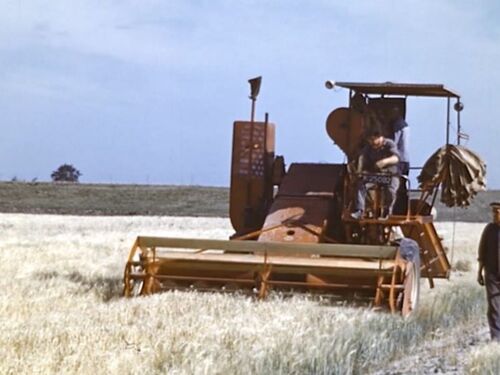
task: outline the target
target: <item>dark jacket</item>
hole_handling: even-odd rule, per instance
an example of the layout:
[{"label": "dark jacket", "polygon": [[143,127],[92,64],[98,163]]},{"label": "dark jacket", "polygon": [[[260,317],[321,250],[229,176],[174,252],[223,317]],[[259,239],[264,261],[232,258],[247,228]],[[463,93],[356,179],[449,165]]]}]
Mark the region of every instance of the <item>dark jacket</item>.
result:
[{"label": "dark jacket", "polygon": [[500,238],[500,226],[495,223],[489,223],[484,229],[481,238],[479,246],[479,261],[482,262],[487,273],[496,275],[500,277],[500,266],[499,262],[500,258],[499,256],[500,248],[499,250]]}]

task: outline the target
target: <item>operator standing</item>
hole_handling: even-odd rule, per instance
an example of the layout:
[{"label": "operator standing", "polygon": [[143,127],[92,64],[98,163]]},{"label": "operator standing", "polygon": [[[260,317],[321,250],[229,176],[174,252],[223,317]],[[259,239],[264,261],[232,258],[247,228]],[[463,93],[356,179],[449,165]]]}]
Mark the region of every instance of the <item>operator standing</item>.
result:
[{"label": "operator standing", "polygon": [[500,255],[500,202],[491,203],[493,214],[493,222],[487,224],[483,231],[479,246],[479,254],[478,258],[479,266],[477,282],[482,286],[486,285],[488,307],[487,316],[492,340],[500,341]]},{"label": "operator standing", "polygon": [[[410,169],[409,146],[409,127],[403,116],[399,107],[397,106],[393,106],[390,111],[389,116],[389,125],[393,135],[391,137],[396,145],[400,158],[398,165],[400,175],[408,178]],[[408,195],[406,183],[404,179],[402,179],[397,194],[395,205],[398,214],[403,214],[407,212],[408,206]]]},{"label": "operator standing", "polygon": [[398,106],[394,106],[390,111],[389,120],[389,124],[392,129],[392,138],[397,147],[400,157],[399,165],[400,171],[402,175],[408,176],[410,163],[409,156],[408,144],[409,140],[409,128],[408,124],[404,119]]}]

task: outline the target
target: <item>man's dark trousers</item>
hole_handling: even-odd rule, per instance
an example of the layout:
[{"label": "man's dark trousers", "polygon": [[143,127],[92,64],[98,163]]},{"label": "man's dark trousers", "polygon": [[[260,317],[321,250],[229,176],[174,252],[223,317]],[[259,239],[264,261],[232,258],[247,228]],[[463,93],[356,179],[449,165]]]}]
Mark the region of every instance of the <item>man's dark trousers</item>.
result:
[{"label": "man's dark trousers", "polygon": [[492,339],[500,342],[500,278],[498,275],[489,273],[486,271],[485,283],[487,295],[488,308],[487,315],[491,336]]}]

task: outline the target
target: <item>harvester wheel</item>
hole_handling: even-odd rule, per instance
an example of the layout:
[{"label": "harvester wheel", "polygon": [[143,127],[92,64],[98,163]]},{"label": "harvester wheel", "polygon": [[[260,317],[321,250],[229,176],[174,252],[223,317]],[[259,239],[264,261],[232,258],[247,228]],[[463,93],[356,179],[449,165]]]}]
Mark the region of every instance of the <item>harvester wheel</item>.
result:
[{"label": "harvester wheel", "polygon": [[125,272],[125,296],[135,297],[140,295],[143,293],[145,282],[145,278],[140,278],[132,277],[131,274],[138,275],[146,275],[145,269],[142,264],[142,253],[139,249],[135,253],[132,259],[133,264],[127,264]]},{"label": "harvester wheel", "polygon": [[405,268],[405,276],[403,284],[404,287],[402,292],[399,294],[397,302],[398,307],[400,310],[403,317],[408,317],[411,313],[417,309],[418,304],[419,300],[420,286],[420,269],[417,264],[410,261],[408,261]]}]

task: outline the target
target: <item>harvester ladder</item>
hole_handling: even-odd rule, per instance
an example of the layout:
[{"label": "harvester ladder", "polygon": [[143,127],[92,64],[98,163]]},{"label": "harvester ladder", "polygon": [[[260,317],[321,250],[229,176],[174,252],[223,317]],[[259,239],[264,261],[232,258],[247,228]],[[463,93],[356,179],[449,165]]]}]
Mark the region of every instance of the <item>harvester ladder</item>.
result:
[{"label": "harvester ladder", "polygon": [[425,272],[425,276],[428,278],[430,287],[434,288],[434,277],[447,277],[448,274],[451,267],[447,258],[445,250],[438,235],[433,222],[418,222],[411,229],[408,234],[408,237],[412,238],[418,242],[421,249],[420,253],[422,262],[421,270]]}]

